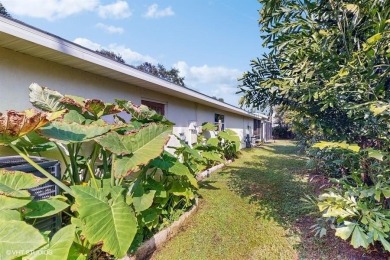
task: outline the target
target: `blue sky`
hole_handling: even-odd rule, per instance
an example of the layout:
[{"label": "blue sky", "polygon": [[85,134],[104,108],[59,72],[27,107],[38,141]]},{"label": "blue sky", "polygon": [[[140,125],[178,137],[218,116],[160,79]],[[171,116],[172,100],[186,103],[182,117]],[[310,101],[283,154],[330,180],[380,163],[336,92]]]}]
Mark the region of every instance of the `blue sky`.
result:
[{"label": "blue sky", "polygon": [[128,64],[137,65],[145,61],[163,64],[166,68],[177,67],[184,78],[187,86],[208,95],[224,98],[227,103],[238,105],[239,96],[235,94],[238,83],[237,79],[241,76],[243,72],[250,69],[250,60],[261,55],[264,51],[261,45],[257,21],[260,4],[255,0],[169,0],[163,1],[151,0],[21,0],[0,0],[11,15],[24,22],[94,50],[102,48],[121,54]]}]

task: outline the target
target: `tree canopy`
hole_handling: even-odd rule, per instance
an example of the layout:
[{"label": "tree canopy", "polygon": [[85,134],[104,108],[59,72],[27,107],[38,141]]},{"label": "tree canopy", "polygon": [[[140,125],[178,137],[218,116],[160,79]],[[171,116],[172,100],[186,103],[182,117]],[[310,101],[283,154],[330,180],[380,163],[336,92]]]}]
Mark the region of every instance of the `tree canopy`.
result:
[{"label": "tree canopy", "polygon": [[3,5],[4,4],[0,3],[0,15],[11,18],[11,16]]},{"label": "tree canopy", "polygon": [[184,77],[180,77],[179,74],[179,70],[175,68],[170,68],[172,69],[168,70],[161,64],[157,64],[157,66],[148,62],[144,62],[144,63],[135,67],[137,69],[155,76],[173,83],[181,86],[185,86],[184,79]]},{"label": "tree canopy", "polygon": [[[371,138],[377,136],[383,129],[374,117],[366,117],[372,102],[386,102],[390,99],[389,58],[389,21],[390,5],[389,0],[356,0],[344,1],[324,0],[316,1],[302,0],[298,1],[292,0],[259,0],[263,7],[260,11],[260,29],[265,45],[271,52],[251,62],[252,70],[245,73],[241,79],[240,92],[244,94],[240,105],[247,106],[274,106],[278,105],[297,112],[295,123],[302,126],[306,129],[311,127],[318,136],[359,142],[363,135]],[[371,123],[375,123],[376,127],[366,127]]]},{"label": "tree canopy", "polygon": [[116,61],[121,63],[125,64],[125,62],[121,55],[104,49],[100,49],[102,50],[97,50],[95,51],[101,55]]},{"label": "tree canopy", "polygon": [[[259,19],[261,36],[270,52],[251,62],[252,70],[245,73],[241,80],[239,93],[243,93],[241,106],[279,106],[281,110],[291,111],[295,131],[302,143],[311,148],[307,154],[320,163],[328,176],[337,177],[337,185],[329,189],[317,199],[318,210],[325,219],[322,223],[332,223],[336,231],[336,236],[349,241],[355,248],[362,247],[366,248],[379,242],[385,250],[390,251],[390,221],[389,217],[390,179],[390,0],[258,0],[262,6]],[[320,226],[317,233],[325,234]]]}]

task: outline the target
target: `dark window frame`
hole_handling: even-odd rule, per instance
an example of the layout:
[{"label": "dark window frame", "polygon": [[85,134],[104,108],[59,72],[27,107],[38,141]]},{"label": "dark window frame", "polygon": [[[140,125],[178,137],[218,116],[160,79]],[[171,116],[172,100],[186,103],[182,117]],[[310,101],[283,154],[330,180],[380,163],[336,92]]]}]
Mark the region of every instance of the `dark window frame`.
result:
[{"label": "dark window frame", "polygon": [[155,110],[158,114],[165,116],[165,105],[166,104],[153,101],[147,100],[141,100],[141,104],[146,106],[150,108],[151,109]]},{"label": "dark window frame", "polygon": [[[217,113],[215,113],[214,116],[214,124],[218,127],[218,131],[219,131],[222,130],[221,131],[225,130],[225,115]],[[221,120],[221,128],[219,126],[219,120]]]}]

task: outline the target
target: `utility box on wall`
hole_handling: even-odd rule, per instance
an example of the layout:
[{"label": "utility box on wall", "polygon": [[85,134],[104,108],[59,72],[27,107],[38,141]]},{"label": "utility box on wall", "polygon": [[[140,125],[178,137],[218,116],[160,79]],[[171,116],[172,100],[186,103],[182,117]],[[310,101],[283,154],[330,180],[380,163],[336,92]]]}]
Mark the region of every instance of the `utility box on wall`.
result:
[{"label": "utility box on wall", "polygon": [[[33,174],[38,177],[46,178],[43,174],[36,169],[20,156],[9,156],[5,157],[0,157],[0,168],[6,169],[12,171],[19,171]],[[49,181],[37,187],[28,190],[35,200],[40,200],[59,195],[59,187],[52,182],[53,181]],[[61,216],[62,215],[58,214],[53,216],[43,218],[39,218],[34,221],[34,226],[41,231],[51,231],[51,235],[61,228]],[[32,160],[48,172],[50,173],[58,179],[62,178],[61,177],[61,170],[59,161],[52,160],[40,157],[30,157]]]}]

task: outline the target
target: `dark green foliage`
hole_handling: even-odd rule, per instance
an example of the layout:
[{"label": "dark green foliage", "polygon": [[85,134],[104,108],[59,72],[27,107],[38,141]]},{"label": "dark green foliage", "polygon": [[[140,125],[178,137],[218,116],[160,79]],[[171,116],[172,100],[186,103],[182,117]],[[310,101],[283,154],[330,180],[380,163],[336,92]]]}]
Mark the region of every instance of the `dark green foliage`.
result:
[{"label": "dark green foliage", "polygon": [[148,62],[144,62],[143,64],[136,66],[137,69],[155,76],[173,83],[181,86],[185,86],[184,79],[184,77],[180,77],[179,74],[179,70],[175,68],[171,68],[170,70],[166,69],[162,64],[157,64],[157,66]]},{"label": "dark green foliage", "polygon": [[291,139],[293,138],[293,134],[289,128],[290,127],[286,126],[279,125],[274,127],[273,127],[272,131],[272,135],[274,139]]},{"label": "dark green foliage", "polygon": [[114,52],[103,49],[99,50],[97,50],[95,51],[101,55],[118,62],[125,64],[125,62],[121,55],[119,54],[114,53]]},{"label": "dark green foliage", "polygon": [[389,97],[390,93],[390,0],[355,0],[345,1],[323,0],[318,1],[272,0],[259,0],[263,7],[260,11],[260,28],[265,47],[270,49],[270,53],[252,62],[252,70],[243,75],[240,92],[244,93],[242,105],[280,106],[283,110],[294,112],[292,123],[294,131],[302,144],[308,147],[322,140],[331,141],[317,146],[320,150],[311,150],[312,162],[327,175],[340,178],[337,186],[321,196],[318,204],[323,217],[332,220],[337,230],[336,235],[349,240],[353,246],[366,248],[377,241],[381,243],[386,250],[390,251],[388,213],[390,208],[387,191],[390,187],[389,163],[386,158],[390,145]]},{"label": "dark green foliage", "polygon": [[3,5],[4,4],[0,3],[0,15],[10,18],[11,18],[11,16]]}]

